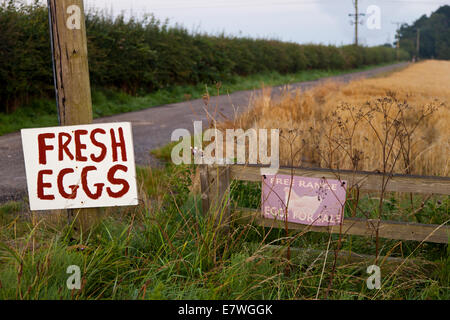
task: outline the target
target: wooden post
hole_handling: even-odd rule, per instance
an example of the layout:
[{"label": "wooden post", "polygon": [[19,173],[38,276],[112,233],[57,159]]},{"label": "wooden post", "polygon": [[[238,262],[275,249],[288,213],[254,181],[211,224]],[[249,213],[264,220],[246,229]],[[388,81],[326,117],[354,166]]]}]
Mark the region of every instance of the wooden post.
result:
[{"label": "wooden post", "polygon": [[209,180],[208,167],[207,165],[206,165],[202,165],[199,167],[200,173],[201,192],[202,206],[202,212],[205,217],[206,217],[210,210],[211,205],[210,204]]},{"label": "wooden post", "polygon": [[[61,126],[91,124],[93,119],[91,95],[88,62],[87,41],[83,0],[48,0],[49,20],[52,49],[54,79],[59,125]],[[78,215],[77,225],[86,231],[98,217],[98,210],[88,209],[80,210],[68,210],[69,221]]]},{"label": "wooden post", "polygon": [[420,54],[420,28],[418,28],[417,31],[416,48],[416,52],[417,60],[419,60]]},{"label": "wooden post", "polygon": [[402,23],[403,22],[391,22],[397,26],[396,31],[396,37],[395,35],[396,41],[396,59],[399,60],[400,41],[400,31]]},{"label": "wooden post", "polygon": [[201,192],[202,200],[202,210],[205,217],[209,214],[214,214],[214,225],[223,227],[227,229],[229,225],[231,216],[229,188],[230,184],[230,173],[229,166],[214,166],[202,165],[200,168]]},{"label": "wooden post", "polygon": [[87,52],[87,41],[82,0],[48,0],[49,6],[51,36],[53,40],[52,45],[54,63],[56,96],[59,116],[59,121],[61,126],[69,125],[88,124],[92,123],[93,118]]}]

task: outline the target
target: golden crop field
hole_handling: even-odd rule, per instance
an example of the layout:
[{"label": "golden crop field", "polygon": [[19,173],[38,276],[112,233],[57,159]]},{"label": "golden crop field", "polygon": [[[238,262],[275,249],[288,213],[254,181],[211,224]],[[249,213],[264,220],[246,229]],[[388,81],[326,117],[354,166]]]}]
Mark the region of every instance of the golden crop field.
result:
[{"label": "golden crop field", "polygon": [[220,128],[280,128],[280,160],[282,165],[299,166],[312,166],[414,174],[448,176],[449,170],[450,108],[450,62],[430,60],[410,65],[405,69],[380,77],[354,81],[348,84],[328,82],[307,91],[292,91],[287,88],[280,98],[272,98],[270,88],[252,101],[252,108],[235,119],[221,124]]}]

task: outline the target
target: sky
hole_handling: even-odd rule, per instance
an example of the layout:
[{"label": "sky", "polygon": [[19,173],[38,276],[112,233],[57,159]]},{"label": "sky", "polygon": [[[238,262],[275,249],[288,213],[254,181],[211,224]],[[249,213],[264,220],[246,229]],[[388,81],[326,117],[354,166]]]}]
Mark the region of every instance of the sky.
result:
[{"label": "sky", "polygon": [[[140,17],[151,13],[161,20],[169,19],[171,25],[180,24],[188,29],[215,34],[223,32],[230,35],[270,38],[301,43],[317,43],[339,45],[354,43],[354,27],[351,23],[352,18],[347,15],[354,12],[353,0],[85,0],[85,9],[98,9],[114,15],[122,13],[127,17],[133,16]],[[359,43],[369,46],[383,44],[387,42],[392,43],[395,39],[397,22],[410,24],[424,14],[429,15],[444,4],[450,4],[450,0],[359,0],[359,13],[366,13],[367,8],[374,5],[379,7],[380,28],[367,28],[367,17],[360,26]]]}]

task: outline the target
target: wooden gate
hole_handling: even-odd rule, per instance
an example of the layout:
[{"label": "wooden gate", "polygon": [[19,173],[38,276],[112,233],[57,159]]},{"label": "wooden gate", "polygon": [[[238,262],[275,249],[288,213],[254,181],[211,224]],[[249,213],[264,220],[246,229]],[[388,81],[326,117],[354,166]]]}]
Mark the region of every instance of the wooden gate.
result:
[{"label": "wooden gate", "polygon": [[[249,165],[213,166],[201,165],[200,172],[203,214],[216,214],[216,222],[228,227],[232,217],[243,224],[251,222],[263,227],[286,228],[286,223],[282,220],[265,219],[260,211],[244,208],[238,208],[232,213],[229,196],[229,188],[232,181],[237,180],[244,181],[261,182],[261,175],[260,170],[263,166]],[[285,168],[278,169],[278,174],[329,179],[347,180],[349,189],[356,188],[362,191],[379,191],[384,184],[386,192],[450,195],[450,177],[440,177],[405,175],[397,174],[389,176],[374,172],[335,171],[327,169],[295,168]],[[439,243],[448,243],[450,238],[450,226],[402,222],[372,219],[344,218],[341,225],[320,227],[304,225],[291,222],[287,223],[288,229],[365,236],[374,236],[378,229],[378,236],[382,238],[401,240],[410,240]]]}]

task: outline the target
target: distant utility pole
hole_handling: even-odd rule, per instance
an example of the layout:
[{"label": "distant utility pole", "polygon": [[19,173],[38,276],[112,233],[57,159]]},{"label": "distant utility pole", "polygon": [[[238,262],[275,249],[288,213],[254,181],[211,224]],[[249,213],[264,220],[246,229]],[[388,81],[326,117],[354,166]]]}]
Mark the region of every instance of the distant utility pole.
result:
[{"label": "distant utility pole", "polygon": [[420,28],[418,28],[417,31],[416,48],[416,53],[417,59],[419,59],[420,51]]},{"label": "distant utility pole", "polygon": [[391,23],[397,25],[396,32],[396,51],[397,61],[399,58],[400,40],[400,28],[403,23],[404,22],[393,22]]},{"label": "distant utility pole", "polygon": [[365,16],[365,14],[363,13],[359,13],[358,8],[358,0],[353,0],[354,10],[355,8],[355,13],[353,14],[349,14],[350,17],[354,17],[354,21],[350,21],[352,22],[350,23],[355,25],[355,38],[354,42],[355,46],[358,46],[358,25],[363,23],[361,22],[359,18],[361,16]]}]

